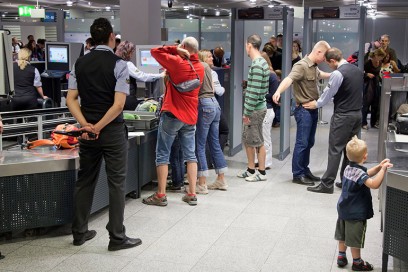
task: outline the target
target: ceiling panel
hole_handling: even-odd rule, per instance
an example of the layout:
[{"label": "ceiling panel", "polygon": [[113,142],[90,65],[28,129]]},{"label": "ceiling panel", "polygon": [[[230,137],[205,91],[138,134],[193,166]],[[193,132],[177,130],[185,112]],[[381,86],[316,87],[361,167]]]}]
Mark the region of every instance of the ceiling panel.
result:
[{"label": "ceiling panel", "polygon": [[[247,8],[257,6],[266,6],[271,2],[297,7],[305,6],[310,7],[321,7],[340,6],[357,4],[357,0],[257,0],[255,5],[250,4],[249,0],[173,0],[173,9],[182,9],[184,5],[194,5],[195,9],[204,8],[216,9]],[[373,6],[377,8],[380,13],[393,17],[408,17],[408,0],[368,0]],[[113,10],[119,10],[120,0],[93,0],[89,1],[85,0],[70,0],[74,2],[73,7],[84,11],[94,11],[98,9],[103,9],[107,6],[111,6]],[[17,11],[18,5],[35,5],[37,0],[0,0],[0,11]],[[66,9],[70,9],[66,5],[66,0],[39,0],[39,4],[47,8]],[[168,0],[161,0],[162,6],[163,8],[167,8]],[[138,0],[134,0],[136,4]],[[91,2],[91,6],[87,4]]]}]

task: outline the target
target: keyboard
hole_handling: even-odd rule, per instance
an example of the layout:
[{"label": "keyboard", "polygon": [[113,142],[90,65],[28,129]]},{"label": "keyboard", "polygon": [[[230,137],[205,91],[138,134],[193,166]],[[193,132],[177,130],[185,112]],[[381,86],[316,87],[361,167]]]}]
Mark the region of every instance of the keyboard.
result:
[{"label": "keyboard", "polygon": [[59,77],[59,78],[64,76],[69,72],[65,71],[51,70],[46,70],[48,71],[44,71],[42,75],[48,77],[55,77],[55,78]]}]

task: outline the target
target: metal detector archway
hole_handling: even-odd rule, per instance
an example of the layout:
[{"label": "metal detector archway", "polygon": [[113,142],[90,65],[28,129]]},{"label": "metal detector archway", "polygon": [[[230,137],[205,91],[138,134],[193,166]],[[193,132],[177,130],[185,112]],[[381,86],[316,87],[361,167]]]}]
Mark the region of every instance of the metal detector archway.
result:
[{"label": "metal detector archway", "polygon": [[[229,155],[232,156],[239,152],[242,148],[242,127],[243,103],[242,82],[248,76],[245,73],[245,58],[248,58],[245,51],[245,42],[247,37],[245,31],[245,24],[258,20],[271,21],[283,21],[283,43],[282,78],[288,75],[291,69],[293,29],[294,21],[294,10],[287,7],[276,7],[272,8],[257,8],[262,10],[262,14],[249,14],[248,18],[244,19],[238,16],[238,9],[233,9],[232,27],[231,31],[232,35],[232,45],[231,49],[232,53],[231,78],[231,86],[233,86],[229,99],[230,100],[229,119],[229,127],[230,131],[229,136]],[[290,126],[290,108],[291,92],[287,91],[281,95],[281,117],[279,159],[282,160],[290,153],[290,134],[289,130]]]}]

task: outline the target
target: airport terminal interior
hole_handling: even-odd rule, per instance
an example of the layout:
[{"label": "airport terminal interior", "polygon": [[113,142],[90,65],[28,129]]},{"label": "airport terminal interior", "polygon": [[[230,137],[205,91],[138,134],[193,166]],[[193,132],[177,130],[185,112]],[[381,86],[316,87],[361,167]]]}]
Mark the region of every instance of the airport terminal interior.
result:
[{"label": "airport terminal interior", "polygon": [[[351,0],[333,1],[311,0],[234,0],[224,1],[202,0],[72,0],[17,0],[10,3],[0,1],[0,272],[42,271],[121,271],[243,271],[308,271],[312,272],[355,271],[350,247],[346,252],[349,263],[343,267],[339,263],[339,245],[335,238],[338,199],[347,189],[332,185],[333,193],[315,193],[307,190],[308,186],[295,183],[292,162],[298,129],[294,111],[297,106],[293,88],[281,95],[279,116],[269,128],[272,145],[272,164],[266,168],[266,180],[251,182],[236,176],[249,166],[242,138],[245,95],[244,90],[251,64],[246,38],[256,33],[262,40],[261,51],[267,43],[280,58],[274,72],[284,78],[289,75],[294,64],[293,44],[301,48],[296,57],[300,59],[308,55],[318,41],[323,40],[340,49],[346,61],[355,65],[369,78],[366,63],[376,60],[376,50],[380,50],[392,59],[390,48],[396,53],[396,60],[381,77],[375,89],[376,98],[357,136],[367,143],[368,155],[363,167],[372,168],[388,157],[394,165],[386,171],[381,188],[371,191],[374,214],[367,222],[360,259],[370,263],[375,271],[408,271],[408,112],[401,111],[408,102],[408,2],[404,0]],[[55,132],[77,122],[66,106],[70,72],[78,59],[92,52],[90,28],[95,18],[107,18],[111,23],[116,41],[115,50],[127,41],[134,43],[134,51],[128,60],[143,76],[134,78],[133,100],[123,114],[128,131],[128,161],[126,171],[124,224],[127,236],[142,239],[142,245],[111,251],[107,226],[109,219],[109,190],[104,160],[100,170],[90,213],[88,230],[96,230],[96,235],[78,246],[74,245],[72,229],[75,186],[80,165],[78,143],[67,140],[66,146],[56,142]],[[228,168],[224,176],[229,188],[225,190],[208,190],[208,194],[197,193],[197,205],[188,205],[182,198],[187,196],[188,180],[185,173],[184,186],[178,190],[166,190],[168,206],[145,205],[145,199],[158,191],[158,178],[155,161],[160,117],[156,112],[165,88],[161,67],[150,50],[159,46],[180,44],[188,36],[197,38],[199,49],[211,50],[215,72],[225,92],[215,96],[229,131],[223,151]],[[319,108],[315,142],[310,152],[310,170],[315,176],[322,177],[328,168],[329,136],[336,100],[330,100],[323,108]],[[35,86],[42,81],[42,88],[31,86],[38,96],[34,108],[17,109],[15,88],[21,84],[20,78],[15,78],[13,67],[23,55],[19,51],[32,45],[30,61]],[[317,91],[330,89],[329,79],[318,80]],[[208,184],[217,180],[215,169],[209,169]],[[324,61],[317,66],[323,71],[334,72]],[[171,168],[166,185],[171,185]],[[385,54],[378,63],[384,66]],[[272,65],[278,62],[269,55]],[[221,57],[217,56],[216,50],[222,50]],[[278,40],[277,48],[271,40]],[[341,182],[338,174],[335,181]]]}]

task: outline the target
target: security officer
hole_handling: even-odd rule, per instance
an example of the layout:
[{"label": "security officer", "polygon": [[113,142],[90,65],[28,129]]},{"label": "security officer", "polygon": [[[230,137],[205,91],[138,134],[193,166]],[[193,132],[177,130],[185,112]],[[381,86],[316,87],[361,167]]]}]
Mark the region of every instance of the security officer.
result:
[{"label": "security officer", "polygon": [[[80,167],[74,193],[74,217],[72,227],[74,245],[78,246],[95,237],[97,231],[88,229],[88,221],[92,204],[94,192],[97,182],[102,161],[104,157],[109,188],[109,221],[106,227],[109,232],[110,241],[108,247],[109,252],[138,246],[143,242],[139,239],[130,238],[125,235],[124,218],[126,172],[127,160],[127,134],[122,115],[125,99],[129,91],[127,63],[114,54],[115,39],[111,23],[106,18],[100,18],[95,20],[90,28],[90,33],[97,46],[94,50],[78,59],[73,70],[70,74],[69,83],[69,90],[67,98],[67,105],[70,111],[82,127],[83,132],[80,142]],[[81,106],[78,100],[79,95],[81,99]],[[90,133],[94,133],[93,138]]]}]

